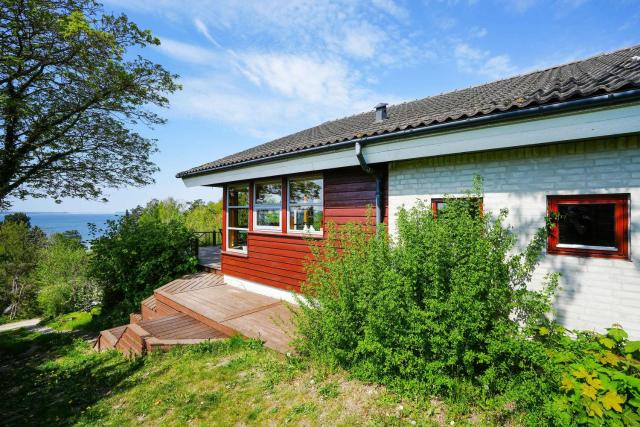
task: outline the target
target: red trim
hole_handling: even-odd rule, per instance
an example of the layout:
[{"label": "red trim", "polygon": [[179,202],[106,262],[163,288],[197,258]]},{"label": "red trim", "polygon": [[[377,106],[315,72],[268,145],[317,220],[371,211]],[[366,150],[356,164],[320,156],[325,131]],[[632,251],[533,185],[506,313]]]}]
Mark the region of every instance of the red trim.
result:
[{"label": "red trim", "polygon": [[549,232],[547,248],[547,253],[554,255],[564,255],[586,257],[593,257],[623,259],[629,259],[629,194],[608,194],[586,195],[557,195],[547,196],[547,210],[549,216],[558,215],[558,204],[615,204],[615,239],[617,251],[612,251],[593,249],[567,248],[558,247],[559,237],[559,230],[557,225],[553,226]]},{"label": "red trim", "polygon": [[288,220],[289,220],[287,207],[288,205],[288,182],[287,177],[283,176],[281,179],[282,184],[281,197],[281,234],[288,234]]},{"label": "red trim", "polygon": [[[437,203],[442,203],[446,199],[442,198],[432,198],[431,201],[431,207],[435,220],[437,217]],[[479,203],[480,213],[482,215],[484,211],[483,203],[483,199],[482,197],[480,198],[473,197],[469,199],[478,200],[479,198]],[[466,199],[466,197],[452,197],[455,198],[461,198]]]},{"label": "red trim", "polygon": [[221,236],[222,240],[221,245],[221,251],[225,252],[226,248],[227,222],[226,223],[227,216],[227,192],[228,186],[223,184],[222,193],[223,200],[222,217],[222,227]]},{"label": "red trim", "polygon": [[244,258],[248,258],[248,254],[247,253],[232,251],[221,251],[221,254],[229,256],[232,256]]},{"label": "red trim", "polygon": [[249,232],[253,230],[253,226],[254,220],[253,216],[254,196],[254,190],[255,182],[253,181],[249,181],[248,195],[249,199],[248,208],[248,230]]}]

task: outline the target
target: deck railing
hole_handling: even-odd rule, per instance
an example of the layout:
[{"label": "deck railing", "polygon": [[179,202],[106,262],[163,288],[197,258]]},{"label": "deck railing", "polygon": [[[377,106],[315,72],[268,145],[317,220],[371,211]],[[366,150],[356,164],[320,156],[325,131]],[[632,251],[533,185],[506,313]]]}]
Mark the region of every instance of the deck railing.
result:
[{"label": "deck railing", "polygon": [[197,256],[199,247],[210,246],[220,246],[222,241],[222,229],[211,231],[201,231],[193,232],[193,249],[196,256]]}]

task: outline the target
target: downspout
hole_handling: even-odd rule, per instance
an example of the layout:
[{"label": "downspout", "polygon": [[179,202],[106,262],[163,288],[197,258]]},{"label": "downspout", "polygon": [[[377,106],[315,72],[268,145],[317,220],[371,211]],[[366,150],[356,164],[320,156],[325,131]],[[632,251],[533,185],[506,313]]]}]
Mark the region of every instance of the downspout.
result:
[{"label": "downspout", "polygon": [[376,225],[382,224],[383,220],[383,211],[382,190],[382,186],[383,174],[373,168],[367,164],[362,152],[362,147],[360,142],[356,142],[354,148],[355,146],[355,153],[361,167],[364,172],[375,177],[376,181],[375,207],[376,211]]}]

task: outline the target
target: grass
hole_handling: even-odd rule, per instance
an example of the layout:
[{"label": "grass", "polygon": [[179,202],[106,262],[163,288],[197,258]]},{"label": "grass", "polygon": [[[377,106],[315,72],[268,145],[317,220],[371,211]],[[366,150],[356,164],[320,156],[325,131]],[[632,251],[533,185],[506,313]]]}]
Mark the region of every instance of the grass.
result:
[{"label": "grass", "polygon": [[21,330],[0,334],[0,387],[3,391],[0,407],[4,425],[103,425],[110,426],[133,425],[282,425],[441,425],[449,422],[451,417],[461,418],[447,413],[445,406],[437,400],[416,401],[404,399],[380,386],[367,384],[349,379],[345,373],[328,371],[299,358],[284,356],[262,347],[261,343],[235,338],[175,349],[170,352],[129,360],[115,352],[95,353],[86,341],[77,338],[71,333],[42,334]]},{"label": "grass", "polygon": [[92,310],[92,312],[74,312],[62,315],[46,323],[46,326],[59,331],[85,330],[91,328],[92,323],[95,315],[99,314],[99,311]]}]

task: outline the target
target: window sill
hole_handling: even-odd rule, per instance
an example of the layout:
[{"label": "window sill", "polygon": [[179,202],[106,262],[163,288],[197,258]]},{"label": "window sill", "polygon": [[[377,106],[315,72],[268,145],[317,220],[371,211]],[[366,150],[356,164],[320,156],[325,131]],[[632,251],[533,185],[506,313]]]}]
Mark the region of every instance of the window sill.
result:
[{"label": "window sill", "polygon": [[221,251],[221,252],[222,255],[226,255],[244,258],[246,258],[248,257],[248,253],[244,252],[230,251],[226,250],[228,251]]},{"label": "window sill", "polygon": [[299,231],[295,231],[289,230],[287,234],[287,236],[302,238],[321,239],[325,238],[324,237],[324,231],[311,233],[309,232]]},{"label": "window sill", "polygon": [[248,232],[249,235],[259,235],[274,236],[305,239],[303,238],[319,239],[324,239],[323,233],[317,233],[311,234],[300,232],[294,232],[284,233],[280,231],[255,230],[254,230]]},{"label": "window sill", "polygon": [[547,248],[547,255],[560,256],[568,256],[584,258],[602,258],[626,261],[630,261],[630,257],[626,254],[618,252],[612,252],[605,250],[597,251],[599,250],[586,250],[567,248],[558,247],[554,248]]}]

